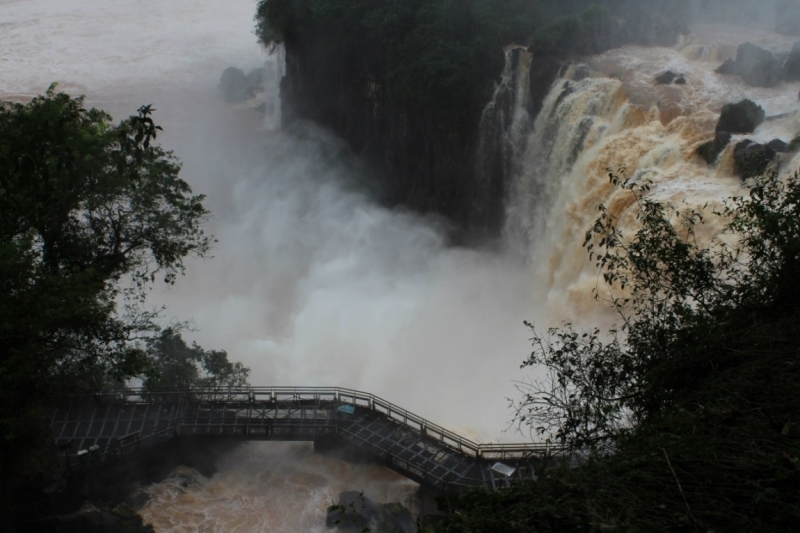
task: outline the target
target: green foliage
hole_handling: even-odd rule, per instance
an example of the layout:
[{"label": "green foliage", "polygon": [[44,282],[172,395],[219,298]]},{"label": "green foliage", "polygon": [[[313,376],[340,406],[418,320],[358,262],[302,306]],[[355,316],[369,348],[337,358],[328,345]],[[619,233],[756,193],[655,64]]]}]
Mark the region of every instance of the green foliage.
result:
[{"label": "green foliage", "polygon": [[198,387],[216,389],[242,387],[248,386],[247,377],[251,371],[239,362],[233,363],[229,361],[225,351],[206,351],[195,342],[189,347],[179,334],[170,329],[165,329],[160,336],[148,342],[148,353],[152,362],[152,370],[143,382],[145,388],[151,391],[162,389],[187,389],[193,387]]},{"label": "green foliage", "polygon": [[204,197],[192,195],[189,187],[178,175],[181,166],[172,154],[153,144],[160,129],[152,120],[150,106],[142,106],[137,114],[115,125],[104,111],[83,108],[83,99],[56,92],[54,86],[28,104],[0,103],[0,453],[3,478],[15,479],[37,469],[26,466],[28,460],[39,461],[31,450],[40,442],[30,436],[46,430],[36,429],[44,396],[65,391],[98,389],[111,380],[120,381],[140,374],[149,365],[141,340],[158,333],[155,313],[141,310],[150,285],[158,277],[171,284],[182,271],[185,256],[205,256],[212,241],[199,227],[208,214],[202,203]]},{"label": "green foliage", "polygon": [[[573,453],[562,464],[542,466],[537,483],[498,493],[469,493],[446,502],[455,516],[435,530],[451,532],[514,531],[796,531],[800,518],[800,436],[797,405],[800,401],[800,293],[800,176],[767,176],[757,179],[746,196],[730,199],[719,212],[707,213],[659,203],[647,197],[649,185],[623,182],[611,176],[634,197],[640,228],[633,234],[623,233],[610,213],[600,205],[600,217],[587,235],[586,244],[604,279],[596,294],[616,310],[619,325],[607,333],[579,331],[569,324],[542,334],[534,330],[534,351],[524,365],[546,367],[550,378],[529,387],[519,407],[520,421],[565,443]],[[704,244],[698,243],[698,228],[712,216],[725,225],[725,238]]]}]

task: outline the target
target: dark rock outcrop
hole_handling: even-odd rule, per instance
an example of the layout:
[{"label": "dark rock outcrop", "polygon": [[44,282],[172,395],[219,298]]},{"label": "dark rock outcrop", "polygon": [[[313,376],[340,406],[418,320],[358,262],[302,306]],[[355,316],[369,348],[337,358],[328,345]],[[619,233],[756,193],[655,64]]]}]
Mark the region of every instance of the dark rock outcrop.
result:
[{"label": "dark rock outcrop", "polygon": [[671,84],[675,79],[678,75],[671,71],[667,71],[655,77],[656,83],[662,85],[667,84]]},{"label": "dark rock outcrop", "polygon": [[727,59],[721,66],[717,68],[715,72],[719,74],[728,75],[737,75],[738,71],[736,63],[733,59]]},{"label": "dark rock outcrop", "polygon": [[241,102],[254,97],[256,93],[263,89],[265,71],[263,68],[255,69],[246,75],[243,70],[233,67],[228,67],[223,71],[219,85],[219,92],[227,102]]},{"label": "dark rock outcrop", "polygon": [[732,135],[725,131],[719,131],[716,134],[714,139],[700,145],[697,150],[696,153],[706,161],[710,165],[714,164],[719,156],[719,155],[731,141]]},{"label": "dark rock outcrop", "polygon": [[776,151],[768,145],[764,145],[756,143],[752,140],[746,139],[737,144],[734,150],[734,158],[736,170],[743,179],[763,175],[777,155]]},{"label": "dark rock outcrop", "polygon": [[774,139],[769,142],[766,146],[773,150],[777,153],[785,153],[789,152],[789,144],[784,141],[780,139]]},{"label": "dark rock outcrop", "polygon": [[766,114],[762,108],[749,99],[745,99],[735,104],[726,104],[722,109],[720,118],[716,127],[716,132],[726,132],[734,134],[741,134],[752,133],[765,120]]},{"label": "dark rock outcrop", "polygon": [[784,76],[787,81],[800,81],[800,40],[794,44],[794,45],[784,65]]},{"label": "dark rock outcrop", "polygon": [[778,60],[773,53],[752,43],[747,42],[739,46],[737,50],[736,63],[736,71],[748,85],[756,87],[774,87],[781,81],[783,73]]},{"label": "dark rock outcrop", "polygon": [[416,528],[410,512],[401,503],[376,504],[359,492],[348,491],[340,493],[338,504],[330,507],[325,521],[328,528],[336,528],[342,531],[358,533],[368,530],[374,533],[413,533]]},{"label": "dark rock outcrop", "polygon": [[685,84],[687,79],[681,74],[675,73],[668,70],[654,78],[657,84],[662,85],[673,84],[671,83],[680,84]]}]

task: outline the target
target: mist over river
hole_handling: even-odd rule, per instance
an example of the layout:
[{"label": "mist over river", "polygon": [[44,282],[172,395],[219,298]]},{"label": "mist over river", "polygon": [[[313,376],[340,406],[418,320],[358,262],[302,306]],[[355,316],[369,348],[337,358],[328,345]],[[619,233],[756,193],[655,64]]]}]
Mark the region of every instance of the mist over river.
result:
[{"label": "mist over river", "polygon": [[[149,305],[165,305],[164,322],[189,320],[197,330],[183,335],[207,349],[223,349],[252,369],[250,382],[257,385],[341,386],[371,392],[476,441],[519,441],[530,437],[509,429],[508,397],[515,397],[514,381],[527,377],[518,367],[530,350],[524,319],[546,327],[567,319],[594,322],[609,315],[590,297],[597,278],[580,245],[597,203],[608,202],[624,220],[629,207],[607,183],[606,169],[625,167],[627,174],[651,178],[655,197],[703,205],[744,190],[733,169],[731,144],[714,169],[698,161],[693,150],[711,136],[722,104],[747,96],[764,106],[768,115],[787,115],[764,124],[752,138],[762,143],[778,136],[788,141],[800,130],[797,99],[800,83],[784,83],[773,89],[751,89],[737,80],[720,80],[712,71],[746,39],[777,50],[790,50],[792,41],[761,30],[732,34],[719,27],[706,27],[673,48],[627,47],[590,59],[591,75],[578,79],[573,69],[565,74],[574,90],[564,99],[559,79],[529,135],[509,201],[504,246],[476,249],[448,246],[446,222],[399,209],[385,209],[373,198],[369,172],[347,150],[342,141],[313,124],[299,123],[282,132],[256,109],[261,100],[229,105],[218,96],[219,75],[230,65],[247,71],[267,63],[279,71],[281,62],[258,45],[253,31],[256,0],[110,0],[0,0],[0,98],[25,102],[56,81],[63,92],[86,95],[86,105],[106,109],[117,119],[134,113],[141,104],[153,104],[155,121],[165,129],[158,141],[183,161],[182,176],[197,193],[205,194],[212,217],[206,229],[218,239],[212,259],[188,261],[187,274],[173,287],[155,287]],[[220,459],[220,471],[210,479],[186,472],[148,489],[153,497],[141,513],[159,531],[324,531],[325,508],[343,490],[363,490],[374,500],[407,502],[417,486],[384,468],[348,465],[312,454],[306,445],[249,443]],[[670,68],[687,76],[688,86],[653,87],[652,77]],[[270,77],[268,95],[276,93],[277,77]]]},{"label": "mist over river", "polygon": [[[401,210],[386,210],[368,197],[362,184],[370,177],[345,152],[342,142],[308,123],[287,132],[271,131],[252,105],[231,106],[218,98],[217,87],[222,70],[231,65],[247,70],[264,65],[266,54],[253,35],[254,0],[152,2],[127,0],[99,3],[89,0],[24,0],[0,2],[0,97],[24,102],[56,81],[69,94],[86,94],[86,104],[108,110],[117,119],[134,113],[141,104],[153,104],[155,121],[165,128],[157,140],[183,160],[182,176],[197,192],[205,194],[212,217],[206,228],[219,239],[211,260],[189,261],[187,273],[173,288],[157,287],[148,305],[166,305],[165,320],[191,320],[198,331],[184,335],[209,349],[223,349],[252,369],[250,382],[261,385],[332,385],[366,390],[476,440],[522,440],[519,434],[504,434],[510,415],[506,405],[528,346],[523,320],[535,316],[526,266],[492,253],[446,247],[443,223]],[[305,446],[250,444],[235,452],[249,467],[234,466],[237,476],[220,471],[214,498],[240,509],[248,483],[281,478],[281,490],[271,481],[273,499],[256,498],[252,512],[294,510],[287,519],[265,527],[264,531],[309,531],[311,522],[324,529],[324,510],[342,489],[363,490],[378,501],[405,501],[379,487],[391,481],[402,496],[411,484],[385,469],[346,467],[321,458],[297,459],[308,451]],[[253,522],[237,526],[220,518],[201,527],[194,517],[183,525],[160,506],[161,501],[181,517],[209,509],[207,496],[175,496],[165,484],[142,514],[160,531],[253,531]],[[243,493],[228,485],[239,478]],[[221,468],[236,462],[225,457]]]}]

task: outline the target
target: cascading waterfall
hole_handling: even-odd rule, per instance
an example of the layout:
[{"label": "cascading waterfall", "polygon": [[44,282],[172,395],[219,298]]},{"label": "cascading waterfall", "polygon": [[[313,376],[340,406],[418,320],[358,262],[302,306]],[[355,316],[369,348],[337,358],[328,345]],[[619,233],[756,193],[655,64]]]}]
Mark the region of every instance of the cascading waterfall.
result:
[{"label": "cascading waterfall", "polygon": [[526,139],[533,122],[529,108],[530,102],[530,89],[529,91],[531,55],[524,46],[512,45],[505,48],[505,63],[500,82],[496,86],[492,99],[482,113],[480,124],[480,136],[476,161],[476,182],[473,195],[474,211],[479,212],[486,208],[485,199],[497,196],[492,192],[504,190],[512,176],[518,172],[521,155],[525,148]]},{"label": "cascading waterfall", "polygon": [[277,131],[281,126],[280,87],[280,82],[285,73],[285,47],[282,45],[276,45],[270,49],[264,65],[264,128],[271,131]]},{"label": "cascading waterfall", "polygon": [[[792,40],[775,34],[753,30],[730,31],[720,27],[703,27],[673,48],[652,48],[629,46],[586,59],[586,64],[571,65],[553,84],[527,140],[510,186],[504,233],[507,246],[524,251],[535,271],[541,298],[554,318],[574,319],[597,307],[591,305],[593,288],[597,285],[597,274],[581,246],[585,232],[596,217],[596,205],[603,203],[621,220],[622,229],[634,227],[631,197],[609,183],[608,172],[615,172],[627,178],[652,181],[651,195],[658,199],[695,207],[719,205],[724,199],[744,192],[742,180],[734,173],[733,146],[745,137],[763,143],[777,137],[788,142],[800,132],[798,83],[783,83],[774,88],[747,87],[738,76],[723,76],[714,72],[722,61],[733,56],[739,43],[751,41],[780,53],[792,48]],[[770,118],[751,135],[737,135],[712,167],[695,154],[698,145],[712,138],[722,105],[749,97],[763,107]],[[687,84],[658,85],[653,78],[667,70],[684,74]],[[708,223],[703,229],[700,237],[708,239],[717,235],[721,228]],[[800,157],[786,156],[783,165],[784,170],[796,169]]]}]

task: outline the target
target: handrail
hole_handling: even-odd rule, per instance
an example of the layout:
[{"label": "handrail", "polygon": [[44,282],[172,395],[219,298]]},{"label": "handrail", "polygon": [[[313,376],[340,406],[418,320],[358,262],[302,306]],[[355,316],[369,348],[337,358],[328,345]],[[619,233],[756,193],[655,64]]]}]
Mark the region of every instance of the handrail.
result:
[{"label": "handrail", "polygon": [[269,402],[313,400],[344,403],[368,409],[386,416],[395,422],[425,435],[459,451],[475,457],[503,457],[534,452],[552,453],[562,450],[560,446],[542,443],[479,444],[457,434],[410,412],[373,394],[341,387],[299,387],[274,386],[268,387],[207,388],[191,388],[184,390],[169,389],[150,391],[140,388],[136,388],[104,394],[95,394],[97,398],[108,397],[124,400],[139,398],[139,403],[149,403],[145,398],[158,397],[162,402],[165,396],[172,396],[182,405],[188,398],[212,401],[233,401],[253,402],[266,395]]}]

